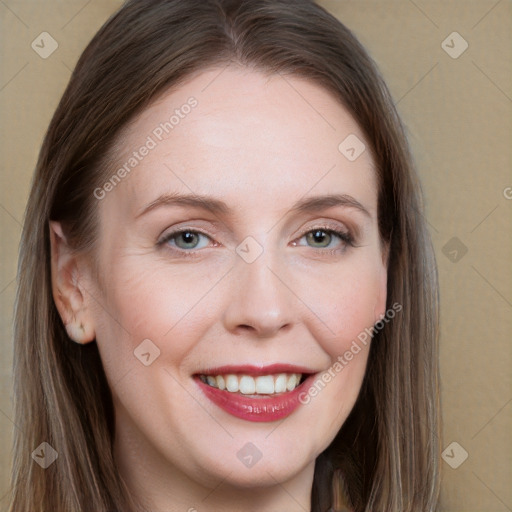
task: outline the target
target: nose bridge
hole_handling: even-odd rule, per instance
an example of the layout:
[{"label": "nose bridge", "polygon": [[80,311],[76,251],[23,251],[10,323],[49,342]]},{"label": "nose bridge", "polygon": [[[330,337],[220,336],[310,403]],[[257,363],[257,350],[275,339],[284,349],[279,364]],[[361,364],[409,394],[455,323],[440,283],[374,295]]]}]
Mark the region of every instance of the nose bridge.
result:
[{"label": "nose bridge", "polygon": [[242,330],[251,330],[260,337],[268,337],[274,335],[281,329],[290,325],[293,321],[292,299],[290,290],[283,284],[279,269],[284,267],[272,251],[264,250],[260,256],[250,263],[238,256],[231,279],[230,295],[224,318],[226,328],[231,331]]}]

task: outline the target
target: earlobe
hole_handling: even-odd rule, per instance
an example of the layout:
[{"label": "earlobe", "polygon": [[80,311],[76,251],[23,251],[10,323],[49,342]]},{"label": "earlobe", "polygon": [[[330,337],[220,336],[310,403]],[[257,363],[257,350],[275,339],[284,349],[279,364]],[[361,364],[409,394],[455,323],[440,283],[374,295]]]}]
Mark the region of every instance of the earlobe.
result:
[{"label": "earlobe", "polygon": [[81,344],[84,344],[94,340],[95,339],[94,332],[91,333],[90,324],[85,324],[77,319],[75,319],[70,322],[64,325],[69,337],[74,341]]},{"label": "earlobe", "polygon": [[79,282],[79,267],[76,255],[69,246],[60,222],[50,220],[49,224],[51,251],[51,267],[52,293],[58,311],[69,337],[75,342],[83,344],[95,340],[94,324],[87,307],[87,301],[83,290]]}]

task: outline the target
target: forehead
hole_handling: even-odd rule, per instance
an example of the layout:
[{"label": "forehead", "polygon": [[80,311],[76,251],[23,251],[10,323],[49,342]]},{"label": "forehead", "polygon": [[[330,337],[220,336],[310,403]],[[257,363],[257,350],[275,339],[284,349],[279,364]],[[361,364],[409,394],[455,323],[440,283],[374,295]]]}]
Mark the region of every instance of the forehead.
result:
[{"label": "forehead", "polygon": [[376,191],[374,165],[369,151],[365,150],[355,159],[346,158],[354,155],[346,152],[347,143],[359,153],[365,146],[363,133],[346,109],[325,89],[309,81],[295,76],[269,75],[243,68],[220,68],[200,73],[176,89],[163,94],[138,116],[124,131],[118,142],[113,171],[124,167],[123,177],[104,203],[113,203],[130,215],[162,193],[177,192],[220,195],[228,202],[257,207],[264,200],[276,205],[275,200],[297,199],[309,192],[327,193],[333,191],[353,194],[371,210],[376,208]]}]

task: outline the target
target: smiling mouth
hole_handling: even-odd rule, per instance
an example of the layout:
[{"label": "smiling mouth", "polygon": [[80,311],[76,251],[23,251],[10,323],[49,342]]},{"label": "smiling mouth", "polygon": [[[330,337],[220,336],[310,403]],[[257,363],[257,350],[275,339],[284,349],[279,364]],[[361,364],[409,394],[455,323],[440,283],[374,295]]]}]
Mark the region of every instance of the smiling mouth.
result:
[{"label": "smiling mouth", "polygon": [[228,414],[247,421],[256,422],[269,422],[281,420],[290,415],[302,405],[300,398],[312,385],[318,373],[307,367],[281,363],[266,365],[234,365],[212,368],[196,373],[193,377],[203,394],[208,400]]},{"label": "smiling mouth", "polygon": [[296,373],[279,373],[255,376],[243,374],[236,374],[231,373],[214,375],[200,374],[198,376],[201,381],[211,387],[234,394],[240,394],[257,398],[260,397],[277,396],[294,390],[307,378],[308,374]]}]

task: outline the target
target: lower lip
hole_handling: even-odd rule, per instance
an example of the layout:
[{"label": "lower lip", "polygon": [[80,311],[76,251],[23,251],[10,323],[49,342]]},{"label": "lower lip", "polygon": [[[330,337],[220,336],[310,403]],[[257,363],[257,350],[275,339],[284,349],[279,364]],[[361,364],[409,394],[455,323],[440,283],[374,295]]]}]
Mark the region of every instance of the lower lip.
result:
[{"label": "lower lip", "polygon": [[266,398],[251,398],[238,393],[234,393],[213,387],[203,382],[199,377],[194,377],[197,383],[205,395],[216,405],[228,413],[234,416],[248,421],[257,422],[270,422],[280,420],[292,414],[301,404],[299,400],[299,396],[307,391],[313,382],[315,374],[311,374],[305,381],[292,391],[273,396]]}]

